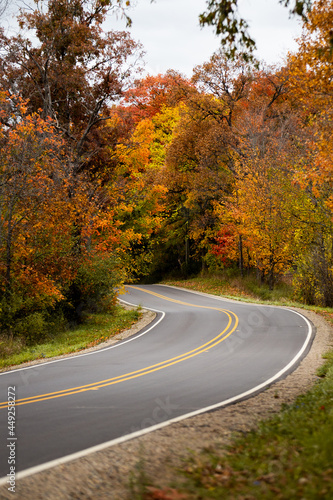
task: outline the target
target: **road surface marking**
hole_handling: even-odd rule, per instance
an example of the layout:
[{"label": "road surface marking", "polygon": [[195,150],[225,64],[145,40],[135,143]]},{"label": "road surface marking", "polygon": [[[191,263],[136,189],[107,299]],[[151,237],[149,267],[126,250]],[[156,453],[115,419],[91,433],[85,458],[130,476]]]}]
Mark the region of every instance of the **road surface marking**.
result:
[{"label": "road surface marking", "polygon": [[[228,323],[225,329],[218,335],[209,341],[190,351],[156,364],[131,372],[115,377],[85,385],[59,391],[34,396],[16,400],[16,406],[33,403],[76,394],[105,387],[137,378],[168,367],[191,358],[209,350],[223,341],[235,331],[238,325],[238,318],[236,314],[230,311],[224,309],[207,306],[200,306],[168,298],[168,297],[133,286],[132,288],[157,296],[162,299],[174,302],[191,307],[201,308],[218,311],[227,315],[228,319]],[[8,408],[8,402],[1,402],[0,409]]]}]

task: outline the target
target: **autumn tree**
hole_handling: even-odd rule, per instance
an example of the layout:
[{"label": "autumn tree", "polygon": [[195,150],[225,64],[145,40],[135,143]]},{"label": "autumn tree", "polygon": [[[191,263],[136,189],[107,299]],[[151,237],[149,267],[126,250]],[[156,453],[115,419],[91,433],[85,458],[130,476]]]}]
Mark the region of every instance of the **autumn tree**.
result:
[{"label": "autumn tree", "polygon": [[183,86],[184,104],[181,109],[180,120],[173,132],[171,141],[166,151],[165,164],[161,163],[160,182],[167,187],[166,203],[165,210],[167,215],[163,224],[164,233],[169,236],[164,238],[166,251],[169,257],[171,267],[177,267],[186,273],[191,266],[204,265],[206,255],[218,218],[215,212],[216,204],[225,197],[230,190],[233,179],[232,169],[233,167],[232,152],[238,143],[233,128],[234,116],[241,100],[245,98],[248,84],[251,80],[250,71],[243,61],[228,62],[222,51],[213,55],[210,61],[202,66],[195,68],[192,86]]},{"label": "autumn tree", "polygon": [[27,112],[31,114],[38,113],[44,122],[51,121],[55,131],[63,140],[66,162],[69,166],[66,184],[68,206],[72,207],[66,219],[71,227],[70,233],[71,257],[74,264],[72,275],[62,290],[64,301],[68,306],[67,313],[80,322],[84,308],[97,306],[98,296],[106,293],[113,284],[112,269],[116,275],[117,264],[127,243],[129,235],[121,235],[118,222],[113,218],[115,201],[110,183],[114,175],[115,162],[113,153],[123,129],[123,123],[112,111],[129,82],[141,52],[140,47],[132,40],[127,32],[102,32],[102,24],[107,13],[117,7],[123,8],[127,2],[71,0],[57,1],[37,1],[35,11],[23,11],[18,19],[22,30],[18,35],[10,38],[1,33],[1,48],[3,55],[1,63],[0,80],[2,87],[7,89],[13,101],[17,95],[26,101]]},{"label": "autumn tree", "polygon": [[232,176],[228,166],[228,141],[224,132],[212,118],[194,120],[193,115],[189,109],[185,107],[181,120],[175,130],[172,141],[167,151],[165,167],[161,170],[161,178],[168,189],[166,210],[169,215],[165,222],[169,238],[169,255],[173,246],[173,252],[176,256],[177,265],[183,270],[189,269],[191,262],[197,261],[199,265],[203,265],[208,243],[211,237],[218,219],[215,213],[215,206],[218,200],[224,199],[232,183]]},{"label": "autumn tree", "polygon": [[222,49],[212,55],[211,60],[194,69],[192,80],[198,90],[201,97],[201,102],[196,96],[192,105],[202,112],[203,117],[210,116],[221,123],[227,125],[230,129],[233,124],[233,118],[239,106],[246,98],[252,79],[253,66],[244,62],[241,57],[234,60],[229,60],[224,51]]},{"label": "autumn tree", "polygon": [[263,155],[258,151],[254,152],[247,160],[246,167],[242,164],[236,183],[230,214],[237,225],[237,230],[242,239],[243,265],[256,270],[257,275],[261,282],[266,282],[272,291],[277,279],[290,270],[294,258],[295,241],[298,229],[298,223],[294,213],[304,200],[297,187],[293,185],[290,173],[286,171],[289,166],[284,155],[287,150],[278,150],[272,142]]},{"label": "autumn tree", "polygon": [[[69,280],[71,273],[71,264],[68,260],[68,237],[70,233],[71,218],[67,201],[66,185],[69,175],[68,166],[64,158],[64,146],[61,138],[57,135],[51,122],[42,120],[38,115],[27,115],[25,103],[19,100],[19,104],[14,103],[4,92],[1,97],[1,118],[7,125],[1,127],[0,172],[0,264],[1,284],[0,293],[2,330],[19,329],[20,321],[29,317],[40,323],[42,310],[53,306],[63,298],[60,282],[64,277]],[[20,117],[16,121],[15,114]]]},{"label": "autumn tree", "polygon": [[[108,119],[110,106],[119,99],[133,70],[133,66],[140,56],[140,47],[132,40],[127,32],[103,32],[101,27],[107,12],[121,2],[101,1],[92,2],[81,0],[49,0],[36,2],[36,9],[32,12],[23,10],[18,21],[23,32],[9,39],[3,32],[1,38],[1,49],[3,54],[1,66],[1,83],[2,87],[29,100],[29,111],[41,111],[43,120],[50,116],[57,124],[58,130],[63,134],[74,158],[76,171],[81,170],[96,151],[97,144],[92,140],[91,133]],[[29,39],[25,33],[31,34]]]},{"label": "autumn tree", "polygon": [[178,258],[186,269],[191,258],[197,259],[202,265],[206,265],[212,240],[219,229],[219,217],[216,211],[219,204],[224,205],[234,180],[234,154],[238,141],[234,128],[234,119],[241,101],[246,99],[247,89],[251,81],[251,70],[242,60],[228,61],[223,52],[219,52],[213,55],[209,62],[195,68],[193,79],[197,91],[187,93],[186,108],[168,151],[165,173],[169,190],[172,214],[169,219],[172,224],[169,229],[174,236],[174,243],[178,238],[177,248]]},{"label": "autumn tree", "polygon": [[299,48],[295,55],[290,53],[287,76],[292,93],[300,108],[303,117],[302,128],[307,137],[307,154],[302,164],[298,170],[295,179],[303,189],[308,201],[309,208],[308,215],[299,217],[303,233],[312,236],[306,239],[307,245],[300,243],[302,251],[298,260],[298,273],[296,277],[296,287],[301,297],[310,302],[328,306],[332,306],[333,288],[333,282],[332,211],[333,206],[332,189],[332,163],[333,159],[332,142],[332,97],[333,93],[332,76],[332,37],[333,5],[332,1],[326,2],[319,0],[314,3],[312,8],[308,15],[308,22],[304,23],[302,35],[298,40]]},{"label": "autumn tree", "polygon": [[164,220],[166,216],[165,211],[165,199],[168,187],[163,181],[160,174],[164,166],[168,147],[172,139],[174,130],[179,120],[182,106],[168,107],[162,105],[160,112],[155,114],[152,118],[145,118],[138,122],[129,141],[118,146],[116,151],[118,162],[117,172],[118,176],[117,181],[113,186],[114,193],[117,197],[117,217],[122,223],[122,230],[132,233],[131,242],[128,251],[128,256],[131,261],[132,270],[136,276],[153,273],[159,266],[160,260],[159,254],[163,235]]},{"label": "autumn tree", "polygon": [[[292,241],[293,233],[291,219],[285,212],[291,198],[293,173],[304,152],[304,140],[298,132],[299,118],[287,96],[287,85],[284,75],[272,72],[257,71],[241,59],[231,61],[220,51],[207,63],[195,69],[193,78],[198,90],[197,95],[192,95],[187,103],[187,113],[174,137],[167,156],[167,165],[173,173],[174,191],[185,207],[187,216],[184,226],[198,246],[203,249],[204,260],[212,265],[211,255],[220,256],[221,261],[238,262],[242,272],[245,258],[247,267],[257,268],[273,287],[277,275],[287,270],[292,259],[288,242]],[[173,184],[169,182],[169,191]],[[174,210],[174,214],[183,212]],[[286,231],[289,223],[290,231]]]},{"label": "autumn tree", "polygon": [[[306,139],[301,128],[301,117],[289,96],[287,83],[283,74],[276,72],[259,71],[254,74],[247,96],[235,120],[238,137],[238,145],[235,151],[235,181],[233,194],[229,201],[226,213],[221,213],[221,222],[233,226],[233,230],[239,232],[239,258],[241,270],[245,264],[248,268],[254,268],[268,283],[271,289],[277,277],[288,271],[294,257],[293,252],[297,222],[296,215],[300,205],[299,198],[299,189],[294,182],[294,175],[304,158],[306,147]],[[235,253],[235,244],[232,250]]]},{"label": "autumn tree", "polygon": [[184,78],[181,74],[172,70],[168,70],[164,75],[160,74],[155,76],[149,75],[142,79],[137,79],[132,87],[125,92],[122,101],[126,107],[126,110],[130,113],[132,120],[136,123],[142,119],[151,118],[162,110],[163,107],[173,107],[183,100],[193,87],[189,81]]},{"label": "autumn tree", "polygon": [[[80,321],[85,311],[97,310],[112,305],[115,298],[113,287],[120,284],[125,275],[121,261],[127,247],[128,235],[121,232],[109,202],[110,194],[96,179],[93,187],[86,183],[84,177],[80,183],[81,174],[76,174],[75,197],[72,193],[73,163],[66,153],[66,145],[52,119],[44,120],[37,114],[28,114],[24,101],[18,98],[15,103],[6,93],[2,93],[0,114],[3,124],[0,136],[0,303],[0,321],[2,332],[21,335],[27,340],[33,340],[44,334],[50,317],[57,313],[57,321]],[[91,197],[96,197],[96,202],[92,203]]]}]

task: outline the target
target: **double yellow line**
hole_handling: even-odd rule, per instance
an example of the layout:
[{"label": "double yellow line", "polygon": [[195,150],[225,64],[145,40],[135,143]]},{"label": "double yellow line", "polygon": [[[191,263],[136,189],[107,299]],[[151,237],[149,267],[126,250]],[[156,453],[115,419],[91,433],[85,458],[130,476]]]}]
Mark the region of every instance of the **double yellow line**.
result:
[{"label": "double yellow line", "polygon": [[[238,318],[236,314],[228,310],[212,307],[200,306],[180,301],[137,287],[131,286],[133,288],[169,301],[188,306],[219,311],[227,315],[228,319],[228,324],[222,332],[208,342],[190,351],[156,364],[131,372],[119,376],[85,385],[63,390],[16,400],[16,406],[20,405],[29,404],[61,397],[69,396],[83,392],[94,390],[98,390],[102,388],[137,378],[157,371],[168,367],[191,358],[209,350],[223,341],[233,333],[237,327],[238,323]],[[8,401],[0,403],[0,409],[8,408]]]}]

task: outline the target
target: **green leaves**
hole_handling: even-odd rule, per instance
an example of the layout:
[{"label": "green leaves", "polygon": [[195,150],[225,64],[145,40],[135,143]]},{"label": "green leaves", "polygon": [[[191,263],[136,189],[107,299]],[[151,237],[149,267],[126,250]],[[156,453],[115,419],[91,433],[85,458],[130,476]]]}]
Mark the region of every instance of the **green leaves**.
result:
[{"label": "green leaves", "polygon": [[[217,35],[221,36],[221,43],[225,50],[227,57],[233,59],[237,56],[241,56],[247,62],[255,62],[255,58],[253,54],[256,47],[255,40],[251,37],[247,21],[241,17],[238,12],[238,0],[207,0],[207,11],[199,15],[199,19],[202,26],[213,26]],[[280,3],[286,7],[291,6],[290,13],[302,17],[305,21],[307,18],[307,14],[310,9],[312,4],[312,0],[279,0]]]},{"label": "green leaves", "polygon": [[211,0],[207,2],[207,11],[199,15],[199,21],[202,26],[207,25],[214,26],[216,34],[221,36],[221,43],[225,49],[227,57],[233,58],[240,53],[244,60],[248,61],[253,60],[253,52],[256,47],[255,42],[251,37],[248,31],[249,26],[246,21],[238,16],[237,9],[237,0],[232,1],[228,0]]}]

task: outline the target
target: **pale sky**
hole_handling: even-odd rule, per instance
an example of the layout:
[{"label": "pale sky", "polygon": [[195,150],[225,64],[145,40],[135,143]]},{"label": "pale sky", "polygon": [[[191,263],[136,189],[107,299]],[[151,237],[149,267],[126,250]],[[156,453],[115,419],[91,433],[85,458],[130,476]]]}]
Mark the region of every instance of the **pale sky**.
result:
[{"label": "pale sky", "polygon": [[[165,73],[169,68],[178,71],[186,76],[191,77],[193,68],[208,61],[213,53],[220,47],[219,37],[215,36],[212,27],[200,28],[198,17],[205,10],[206,0],[153,0],[133,0],[136,4],[129,12],[133,24],[130,30],[133,38],[142,43],[145,51],[146,73],[152,74]],[[280,5],[278,0],[238,0],[240,15],[247,20],[250,27],[250,33],[257,43],[258,50],[257,57],[269,64],[281,64],[288,50],[295,50],[297,46],[294,40],[301,32],[299,19],[289,17],[288,9]],[[18,5],[33,5],[33,0],[14,0],[2,19],[2,24],[12,30],[13,22],[12,13],[18,11]],[[104,26],[105,30],[116,29],[121,30],[127,29],[124,20],[117,19],[110,13]]]},{"label": "pale sky", "polygon": [[[198,17],[205,9],[206,4],[205,0],[155,0],[153,4],[148,0],[137,0],[136,5],[130,12],[133,24],[130,30],[134,39],[142,43],[146,52],[146,72],[150,74],[164,73],[167,69],[174,69],[190,77],[194,67],[208,61],[212,55],[220,46],[219,39],[214,34],[212,27],[200,28]],[[300,22],[295,18],[289,18],[288,8],[281,6],[277,0],[238,0],[240,15],[247,20],[250,27],[250,33],[256,41],[258,49],[257,57],[269,64],[281,64],[286,53],[290,50],[295,50],[297,46],[294,40],[301,32]],[[125,29],[124,19],[116,21],[111,15],[106,24],[109,29]]]}]

